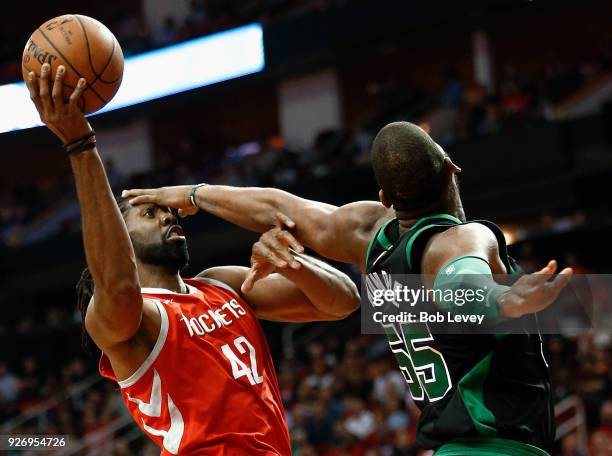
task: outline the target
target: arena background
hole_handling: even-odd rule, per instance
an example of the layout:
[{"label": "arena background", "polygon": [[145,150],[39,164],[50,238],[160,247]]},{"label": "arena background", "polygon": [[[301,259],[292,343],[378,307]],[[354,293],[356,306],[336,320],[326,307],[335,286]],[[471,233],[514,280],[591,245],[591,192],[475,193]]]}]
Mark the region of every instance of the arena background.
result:
[{"label": "arena background", "polygon": [[[0,84],[20,80],[20,54],[31,31],[46,19],[69,12],[97,17],[117,35],[127,56],[254,22],[263,24],[266,66],[263,72],[93,117],[113,189],[203,182],[281,187],[306,197],[337,204],[376,197],[378,191],[369,166],[369,144],[380,125],[399,119],[420,123],[463,169],[461,185],[468,218],[489,218],[502,224],[513,254],[529,272],[553,258],[579,272],[609,273],[612,160],[612,3],[607,1],[521,0],[460,1],[322,0],[160,0],[87,2],[66,0],[3,6],[3,25],[0,31]],[[109,455],[159,455],[130,419],[113,384],[96,373],[97,353],[86,355],[81,348],[81,328],[73,291],[84,263],[79,216],[69,165],[55,138],[43,127],[0,134],[0,434],[70,434],[78,445],[74,454]],[[337,323],[298,325],[264,324],[277,368],[296,456],[328,455],[423,455],[412,443],[418,411],[410,401],[403,379],[382,338],[360,335],[358,315]],[[612,455],[611,338],[606,334],[562,334],[545,338],[557,406],[558,456]],[[201,213],[185,223],[192,259],[189,274],[213,265],[247,264],[255,236]],[[342,267],[357,280],[358,271]]]}]

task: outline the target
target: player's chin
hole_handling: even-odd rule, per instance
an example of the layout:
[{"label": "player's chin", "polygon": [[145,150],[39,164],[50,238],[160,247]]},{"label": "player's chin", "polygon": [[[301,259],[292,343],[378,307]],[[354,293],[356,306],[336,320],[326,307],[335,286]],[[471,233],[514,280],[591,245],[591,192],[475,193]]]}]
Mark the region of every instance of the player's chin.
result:
[{"label": "player's chin", "polygon": [[164,239],[164,242],[170,245],[177,245],[175,246],[185,245],[187,242],[185,237],[183,236],[172,236],[172,237]]}]

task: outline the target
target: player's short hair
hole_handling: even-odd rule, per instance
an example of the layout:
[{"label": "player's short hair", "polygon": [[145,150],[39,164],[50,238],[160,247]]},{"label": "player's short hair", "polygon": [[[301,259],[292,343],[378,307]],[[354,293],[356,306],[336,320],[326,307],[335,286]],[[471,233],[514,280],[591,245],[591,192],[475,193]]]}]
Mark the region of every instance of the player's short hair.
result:
[{"label": "player's short hair", "polygon": [[444,160],[445,155],[442,150],[425,131],[416,125],[408,122],[393,122],[382,128],[375,138],[372,145],[372,165],[379,186],[383,191],[387,199],[396,209],[407,210],[415,210],[428,205],[441,198],[448,186],[448,179]]},{"label": "player's short hair", "polygon": [[[94,282],[90,270],[86,267],[83,271],[76,286],[77,302],[77,308],[80,312],[82,328],[82,344],[84,351],[91,352],[94,345],[85,327],[85,318],[88,306],[94,293]],[[127,199],[117,196],[115,199],[124,220],[125,221],[130,206]]]}]

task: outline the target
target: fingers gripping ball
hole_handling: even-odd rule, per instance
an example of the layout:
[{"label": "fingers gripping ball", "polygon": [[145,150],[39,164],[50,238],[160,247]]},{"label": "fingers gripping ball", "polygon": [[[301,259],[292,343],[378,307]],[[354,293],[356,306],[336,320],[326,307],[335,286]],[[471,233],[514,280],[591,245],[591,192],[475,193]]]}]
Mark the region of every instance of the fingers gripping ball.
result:
[{"label": "fingers gripping ball", "polygon": [[25,81],[31,71],[39,77],[43,63],[51,64],[51,79],[54,79],[58,66],[63,65],[66,69],[66,75],[64,79],[64,100],[68,101],[70,95],[74,90],[80,77],[87,80],[87,86],[79,102],[79,107],[83,113],[90,114],[100,109],[108,103],[118,91],[123,76],[124,60],[121,48],[115,37],[106,26],[92,18],[80,15],[64,15],[49,20],[36,29],[26,44],[22,59],[22,73]]}]

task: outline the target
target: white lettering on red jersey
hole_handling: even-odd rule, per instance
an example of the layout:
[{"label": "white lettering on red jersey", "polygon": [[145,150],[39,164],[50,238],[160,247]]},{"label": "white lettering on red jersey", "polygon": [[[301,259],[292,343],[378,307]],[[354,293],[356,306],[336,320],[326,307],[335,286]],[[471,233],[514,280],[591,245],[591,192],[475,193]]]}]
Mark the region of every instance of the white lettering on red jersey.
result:
[{"label": "white lettering on red jersey", "polygon": [[[291,454],[290,444],[282,401],[272,360],[264,333],[254,313],[240,297],[224,283],[209,279],[184,280],[189,288],[189,294],[179,294],[164,289],[142,288],[143,298],[155,303],[161,315],[160,333],[151,353],[142,365],[128,378],[118,382],[123,400],[131,415],[141,428],[162,450],[161,455],[254,456],[286,456]],[[99,366],[101,375],[117,381],[108,358],[103,353]]]}]

